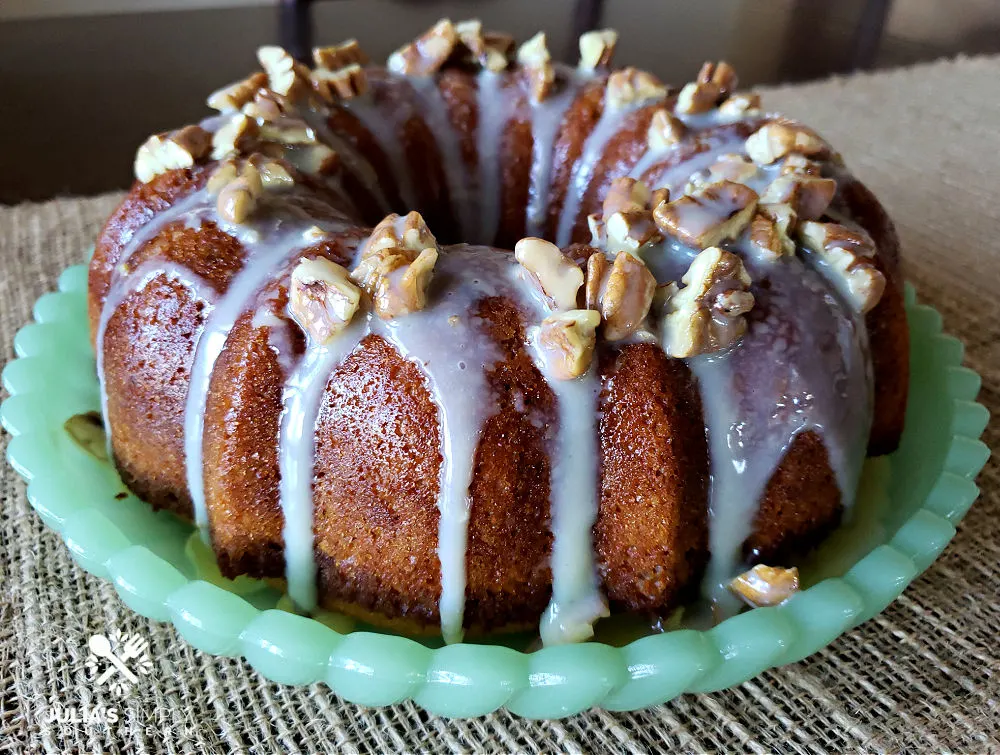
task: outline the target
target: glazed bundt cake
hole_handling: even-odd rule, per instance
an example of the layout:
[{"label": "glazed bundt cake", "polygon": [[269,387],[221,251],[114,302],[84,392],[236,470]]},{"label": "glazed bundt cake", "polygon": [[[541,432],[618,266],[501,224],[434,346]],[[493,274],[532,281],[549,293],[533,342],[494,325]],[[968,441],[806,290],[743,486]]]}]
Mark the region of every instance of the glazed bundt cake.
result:
[{"label": "glazed bundt cake", "polygon": [[679,92],[636,68],[610,69],[615,32],[585,33],[575,69],[551,61],[543,33],[521,45],[474,22],[442,22],[391,56],[385,69],[371,66],[355,41],[315,50],[311,69],[275,46],[259,49],[262,71],[209,96],[218,114],[199,124],[151,137],[137,152],[136,183],[102,230],[90,269],[90,315],[111,449],[125,484],[148,502],[194,520],[210,540],[223,574],[283,578],[300,610],[322,606],[402,631],[445,635],[539,626],[544,643],[582,640],[611,608],[662,616],[700,592],[724,607],[734,586],[745,594],[782,583],[789,557],[830,532],[854,498],[864,457],[893,450],[901,434],[908,383],[908,351],[897,238],[881,206],[815,131],[761,110],[757,96],[735,91],[736,75],[726,63],[708,64]]}]

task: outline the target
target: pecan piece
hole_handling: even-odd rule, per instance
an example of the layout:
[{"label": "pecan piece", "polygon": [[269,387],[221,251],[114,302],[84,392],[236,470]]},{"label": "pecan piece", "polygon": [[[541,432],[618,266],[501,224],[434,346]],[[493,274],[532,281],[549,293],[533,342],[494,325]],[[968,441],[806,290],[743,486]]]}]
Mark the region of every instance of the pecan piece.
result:
[{"label": "pecan piece", "polygon": [[316,345],[328,343],[350,323],[360,305],[361,291],[350,279],[348,272],[345,268],[323,257],[304,259],[293,269],[289,290],[288,311],[290,316]]},{"label": "pecan piece", "polygon": [[663,341],[666,352],[675,358],[685,358],[718,351],[733,345],[744,335],[747,325],[745,315],[754,306],[754,298],[749,289],[751,281],[739,257],[716,247],[711,247],[704,250],[695,258],[682,278],[683,287],[671,292],[666,304],[667,313],[663,325]]}]

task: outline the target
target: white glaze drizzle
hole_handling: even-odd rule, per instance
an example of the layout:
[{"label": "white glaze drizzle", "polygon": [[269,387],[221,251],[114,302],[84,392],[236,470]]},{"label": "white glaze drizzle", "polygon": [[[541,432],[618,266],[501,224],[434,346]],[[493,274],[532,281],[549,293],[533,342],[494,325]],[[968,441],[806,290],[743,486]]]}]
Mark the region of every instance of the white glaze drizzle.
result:
[{"label": "white glaze drizzle", "polygon": [[550,564],[552,573],[552,597],[540,621],[540,637],[546,646],[586,640],[593,635],[593,624],[598,618],[608,615],[607,605],[601,592],[595,564],[592,534],[599,508],[598,402],[601,386],[595,363],[582,377],[571,380],[559,380],[549,374],[537,346],[537,331],[531,339],[536,363],[556,397],[558,408],[558,426],[550,457],[550,524],[553,540]]},{"label": "white glaze drizzle", "polygon": [[442,460],[439,476],[438,507],[439,511],[438,552],[442,577],[439,607],[443,637],[448,642],[459,642],[462,636],[466,581],[465,570],[467,531],[471,501],[469,491],[473,476],[476,452],[484,423],[494,412],[486,372],[503,355],[472,314],[476,304],[482,298],[509,292],[509,263],[500,264],[496,251],[476,248],[453,249],[440,255],[435,271],[433,301],[428,308],[392,321],[371,320],[372,331],[392,342],[403,356],[415,362],[422,368],[433,403],[438,407]]},{"label": "white glaze drizzle", "polygon": [[103,303],[95,340],[96,344],[96,360],[102,407],[102,411],[110,459],[114,458],[112,451],[112,426],[108,412],[108,398],[106,389],[104,359],[104,344],[107,325],[119,305],[137,284],[147,285],[148,281],[142,283],[143,279],[127,274],[128,264],[132,256],[148,242],[155,238],[166,226],[175,221],[187,218],[191,210],[204,202],[205,191],[196,191],[183,198],[170,207],[156,214],[143,225],[135,230],[127,240],[123,240],[124,248],[110,276],[108,292]]},{"label": "white glaze drizzle", "polygon": [[316,565],[314,545],[314,516],[313,491],[315,456],[315,428],[324,392],[332,373],[355,349],[365,333],[367,323],[364,317],[358,317],[330,343],[322,345],[310,343],[303,358],[287,378],[283,390],[281,415],[278,440],[280,477],[279,492],[284,521],[283,530],[286,577],[289,595],[298,608],[308,612],[316,608]]},{"label": "white glaze drizzle", "polygon": [[[852,504],[864,456],[864,441],[870,425],[870,398],[859,402],[859,397],[871,395],[871,381],[865,364],[863,331],[821,281],[796,258],[780,262],[769,270],[755,269],[750,274],[770,281],[769,289],[754,288],[759,303],[743,340],[729,352],[687,360],[698,381],[709,439],[712,482],[709,512],[709,561],[702,591],[715,604],[718,617],[733,613],[739,606],[726,586],[744,568],[743,543],[749,538],[765,487],[798,434],[810,429],[823,438],[846,509]],[[788,316],[793,313],[797,316],[808,314],[808,328]]]},{"label": "white glaze drizzle", "polygon": [[[288,217],[268,216],[239,225],[227,224],[215,216],[220,229],[239,240],[246,254],[244,264],[206,319],[197,343],[185,407],[185,451],[187,482],[195,513],[196,522],[205,534],[209,525],[204,493],[203,444],[204,420],[210,383],[215,365],[237,320],[249,307],[253,298],[265,284],[274,278],[276,271],[282,269],[295,253],[312,245],[315,241],[304,239],[302,231],[307,227],[300,218],[289,222]],[[322,221],[308,221],[326,230],[342,228],[342,224],[331,225]]]},{"label": "white glaze drizzle", "polygon": [[421,111],[439,149],[452,210],[459,227],[459,238],[470,239],[476,232],[474,193],[469,181],[469,172],[462,158],[458,135],[450,119],[448,106],[439,88],[436,77],[413,77],[409,79],[423,106]]},{"label": "white glaze drizzle", "polygon": [[481,243],[493,245],[498,231],[501,205],[500,160],[501,139],[508,109],[504,106],[508,99],[503,90],[504,79],[497,73],[484,69],[477,76],[477,138],[480,234]]},{"label": "white glaze drizzle", "polygon": [[542,236],[549,205],[553,151],[556,138],[566,112],[580,91],[582,80],[576,76],[576,71],[565,66],[557,66],[557,75],[564,74],[559,80],[562,88],[556,95],[537,102],[530,100],[532,137],[532,160],[529,178],[529,198],[525,216],[526,236]]},{"label": "white glaze drizzle", "polygon": [[342,138],[331,129],[328,122],[328,110],[324,109],[302,108],[300,112],[303,119],[316,133],[320,140],[335,151],[346,167],[352,171],[373,194],[383,212],[388,212],[392,209],[381,187],[376,171],[369,161],[350,144],[346,139]]},{"label": "white glaze drizzle", "polygon": [[596,167],[608,143],[617,133],[625,117],[637,108],[633,107],[614,108],[605,107],[596,125],[584,142],[581,155],[573,165],[559,219],[555,242],[559,247],[564,247],[571,243],[573,230],[585,194],[591,182]]},{"label": "white glaze drizzle", "polygon": [[[402,130],[406,121],[413,113],[409,107],[393,100],[382,102],[376,101],[374,93],[370,90],[363,95],[345,100],[340,105],[356,117],[375,139],[378,145],[388,160],[394,177],[397,183],[401,199],[407,208],[418,208],[418,198],[414,185],[409,163],[405,154]],[[386,81],[385,86],[400,86],[390,78]]]}]

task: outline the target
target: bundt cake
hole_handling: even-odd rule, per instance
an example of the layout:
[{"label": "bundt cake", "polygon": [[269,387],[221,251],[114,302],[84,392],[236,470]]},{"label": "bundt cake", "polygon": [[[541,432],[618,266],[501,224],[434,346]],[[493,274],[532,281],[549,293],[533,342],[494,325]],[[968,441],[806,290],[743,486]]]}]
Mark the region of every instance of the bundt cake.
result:
[{"label": "bundt cake", "polygon": [[315,50],[312,68],[275,46],[258,50],[262,71],[212,94],[207,103],[219,113],[198,124],[153,136],[137,151],[136,182],[100,234],[89,272],[89,309],[111,450],[126,485],[148,502],[194,520],[209,539],[224,574],[283,578],[298,609],[325,606],[404,633],[440,633],[451,643],[464,634],[539,626],[545,644],[587,639],[595,620],[613,609],[662,616],[700,593],[723,609],[736,590],[764,602],[787,593],[789,558],[830,532],[854,499],[863,458],[892,451],[901,435],[908,382],[908,347],[896,233],[880,205],[823,139],[802,124],[761,111],[757,95],[735,91],[736,75],[727,63],[705,64],[694,81],[676,91],[642,70],[609,67],[617,36],[610,29],[583,34],[577,68],[553,62],[543,33],[520,45],[478,23],[443,21],[390,57],[385,68],[371,66],[355,41]]}]

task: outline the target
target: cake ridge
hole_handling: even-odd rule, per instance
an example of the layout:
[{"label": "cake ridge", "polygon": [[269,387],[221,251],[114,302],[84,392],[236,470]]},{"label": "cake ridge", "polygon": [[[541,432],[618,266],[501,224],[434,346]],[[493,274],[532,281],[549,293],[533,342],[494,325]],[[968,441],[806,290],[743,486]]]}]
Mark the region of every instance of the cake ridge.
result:
[{"label": "cake ridge", "polygon": [[[720,605],[756,525],[764,490],[800,434],[817,433],[839,487],[839,507],[850,506],[870,428],[872,381],[863,311],[852,308],[841,283],[876,254],[854,254],[866,241],[829,239],[784,261],[779,242],[785,232],[771,209],[806,201],[797,192],[809,189],[812,165],[794,166],[788,196],[769,197],[787,167],[783,155],[813,152],[829,163],[826,143],[817,145],[794,131],[792,147],[773,160],[747,158],[747,138],[764,124],[784,122],[748,106],[737,114],[721,111],[735,77],[723,86],[708,76],[686,87],[681,98],[690,105],[696,95],[716,103],[701,112],[681,112],[668,89],[647,74],[626,69],[604,80],[606,69],[570,69],[544,60],[545,73],[535,76],[527,62],[510,71],[480,68],[470,74],[478,123],[475,136],[479,165],[468,171],[463,164],[459,136],[441,92],[443,64],[429,75],[371,70],[372,87],[331,102],[295,103],[293,87],[311,76],[292,65],[293,82],[277,101],[281,114],[258,116],[261,143],[242,148],[235,139],[212,178],[231,168],[228,184],[198,188],[153,217],[120,248],[95,332],[105,420],[113,443],[103,351],[110,317],[137,286],[136,271],[127,271],[131,257],[172,223],[211,221],[239,240],[245,255],[241,271],[210,301],[196,337],[184,411],[187,489],[196,522],[207,532],[212,527],[204,493],[205,410],[218,356],[225,350],[238,318],[252,310],[254,328],[294,332],[282,295],[262,298],[264,291],[282,291],[293,267],[326,258],[340,271],[324,283],[321,295],[355,300],[345,322],[336,321],[333,340],[319,342],[295,315],[290,284],[287,310],[306,333],[306,352],[295,363],[283,352],[295,338],[269,341],[285,371],[277,442],[283,549],[289,594],[304,611],[316,605],[318,581],[312,492],[320,409],[332,374],[372,335],[387,341],[404,358],[420,365],[425,389],[439,416],[438,557],[440,569],[438,615],[446,642],[461,640],[465,621],[467,540],[472,488],[483,430],[498,402],[489,398],[488,372],[506,357],[476,328],[478,301],[498,297],[510,300],[521,313],[525,347],[554,397],[559,419],[548,434],[552,596],[541,623],[546,644],[587,639],[594,621],[607,611],[601,588],[605,569],[593,548],[593,528],[603,509],[598,450],[605,376],[599,373],[592,326],[573,321],[568,327],[572,356],[586,367],[568,379],[556,373],[541,340],[568,309],[575,311],[586,287],[585,311],[598,313],[602,353],[657,342],[672,358],[682,359],[699,382],[713,478],[708,539],[712,542],[706,589]],[[689,279],[701,254],[722,246],[744,264],[758,296],[783,276],[805,288],[807,278],[820,303],[813,318],[834,320],[822,345],[811,334],[802,359],[766,373],[793,381],[812,361],[828,365],[848,361],[825,405],[798,407],[793,418],[778,419],[777,441],[768,440],[749,506],[735,507],[722,501],[748,482],[738,469],[733,480],[718,470],[739,463],[736,412],[721,405],[737,378],[734,365],[756,351],[771,307],[771,293],[754,303],[749,286],[723,277],[708,282],[693,311],[682,311],[678,292],[699,284]],[[427,199],[403,137],[408,120],[418,118],[429,133],[442,164],[439,169],[452,217],[461,237],[481,233],[486,244],[509,230],[502,193],[510,180],[501,169],[506,154],[505,130],[517,107],[531,120],[523,230],[540,235],[550,220],[556,144],[567,133],[567,115],[588,84],[599,83],[605,89],[597,123],[583,135],[580,155],[572,163],[555,226],[555,265],[587,269],[567,296],[578,304],[560,305],[542,267],[520,264],[510,253],[460,244],[440,247],[417,212],[404,219],[390,214],[373,230],[364,227],[393,208],[387,193],[394,182],[404,205],[425,211]],[[685,131],[674,142],[655,141],[652,134],[625,174],[666,191],[594,213],[588,190],[607,178],[602,159],[630,116],[651,105],[680,125],[659,124]],[[652,310],[691,329],[736,326],[734,339],[683,349],[672,344],[673,331],[645,324]],[[358,120],[390,164],[390,176],[381,175],[376,161],[331,126],[331,113],[340,109]],[[624,335],[610,337],[612,314],[628,307],[639,307]],[[302,174],[319,175],[333,195],[304,197],[311,189],[299,189]],[[169,259],[142,263],[142,278],[178,269]],[[718,303],[737,290],[757,308],[747,326],[746,307]],[[214,145],[228,119],[216,117],[201,124]],[[835,402],[868,395],[862,406],[833,412]],[[846,233],[866,234],[848,218],[831,211]],[[653,276],[656,292],[621,282]],[[670,594],[664,581],[652,574],[651,595]],[[304,135],[282,142],[281,130],[306,125]],[[590,245],[574,230],[590,214]],[[790,399],[788,391],[772,387],[762,401]],[[740,227],[728,236],[718,229],[741,213]],[[351,191],[352,180],[372,194],[373,205]],[[376,100],[373,87],[390,87],[396,96]],[[723,202],[707,191],[722,186],[733,195]],[[715,525],[724,506],[735,523]],[[302,174],[280,166],[299,158]],[[366,69],[351,70],[351,82],[363,81]],[[270,228],[262,219],[271,211],[280,220]],[[372,253],[386,254],[359,273]],[[335,151],[310,155],[311,144]],[[613,178],[612,189],[623,192],[622,176]],[[841,167],[823,168],[844,180]],[[222,192],[238,204],[223,206]],[[337,256],[322,245],[336,242]]]}]

